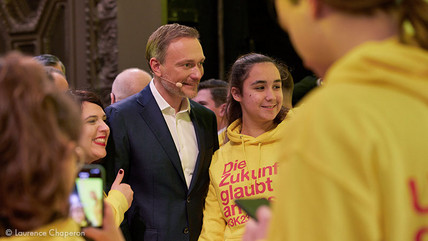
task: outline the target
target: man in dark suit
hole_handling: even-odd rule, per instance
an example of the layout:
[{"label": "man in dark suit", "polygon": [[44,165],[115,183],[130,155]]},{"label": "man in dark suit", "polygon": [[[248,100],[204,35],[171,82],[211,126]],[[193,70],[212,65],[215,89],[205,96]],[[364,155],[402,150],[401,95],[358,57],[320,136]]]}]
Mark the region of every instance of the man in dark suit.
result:
[{"label": "man in dark suit", "polygon": [[197,88],[203,73],[203,63],[205,59],[199,40],[199,33],[195,29],[177,24],[170,24],[159,27],[150,37],[146,47],[146,58],[153,74],[153,81],[139,93],[106,108],[107,119],[111,129],[111,134],[108,146],[108,160],[113,163],[115,171],[122,167],[125,171],[124,182],[130,184],[134,191],[134,201],[126,215],[129,233],[133,240],[187,240],[197,240],[201,229],[203,209],[209,183],[209,176],[208,172],[213,152],[218,149],[217,128],[216,118],[213,112],[189,99],[197,95]]}]

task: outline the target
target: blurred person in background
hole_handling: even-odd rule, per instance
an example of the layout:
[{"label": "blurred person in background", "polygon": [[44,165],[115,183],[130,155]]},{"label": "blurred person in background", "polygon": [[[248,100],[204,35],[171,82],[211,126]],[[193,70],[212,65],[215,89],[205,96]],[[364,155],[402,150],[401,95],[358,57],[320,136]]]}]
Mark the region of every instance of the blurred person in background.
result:
[{"label": "blurred person in background", "polygon": [[198,86],[198,92],[196,96],[192,100],[202,105],[211,110],[215,113],[217,121],[217,129],[219,136],[224,130],[225,132],[227,121],[226,122],[225,110],[228,92],[228,84],[226,81],[217,79],[211,79],[200,82]]},{"label": "blurred person in background", "polygon": [[48,80],[49,79],[53,82],[55,87],[60,91],[64,92],[68,90],[69,89],[69,85],[66,79],[64,73],[59,70],[56,68],[49,66],[45,66],[45,70],[48,76]]},{"label": "blurred person in background", "polygon": [[115,103],[137,93],[141,91],[145,87],[149,84],[152,79],[151,75],[145,71],[137,68],[130,68],[126,69],[116,76],[115,80],[113,81],[112,88],[110,95],[111,99],[111,104]]},{"label": "blurred person in background", "polygon": [[54,55],[48,54],[40,54],[42,55],[35,56],[34,59],[44,66],[49,66],[57,69],[62,72],[65,77],[66,72],[64,64],[61,62],[59,58]]}]

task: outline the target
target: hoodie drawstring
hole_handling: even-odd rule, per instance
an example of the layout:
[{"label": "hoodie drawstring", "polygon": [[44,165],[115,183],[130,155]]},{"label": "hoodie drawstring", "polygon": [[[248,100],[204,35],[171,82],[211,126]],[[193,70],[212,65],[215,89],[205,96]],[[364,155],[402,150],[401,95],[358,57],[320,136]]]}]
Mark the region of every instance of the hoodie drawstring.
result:
[{"label": "hoodie drawstring", "polygon": [[[259,171],[261,167],[260,166],[262,154],[261,156],[261,144],[263,143],[259,142],[258,145],[259,158],[258,159],[258,171]],[[256,183],[259,183],[259,175],[257,175]]]},{"label": "hoodie drawstring", "polygon": [[[258,159],[258,163],[255,170],[254,170],[256,178],[256,183],[254,186],[255,189],[256,187],[256,186],[259,182],[259,177],[261,158],[262,156],[261,151],[261,147],[262,143],[260,141],[258,144],[258,154],[259,152]],[[242,146],[242,152],[243,152],[246,163],[246,171],[250,174],[251,174],[250,167],[249,169],[249,164],[246,153],[245,147],[245,143],[243,135],[240,135],[241,142]],[[251,188],[252,182],[251,178],[249,181],[248,179],[248,186],[250,190]]]}]

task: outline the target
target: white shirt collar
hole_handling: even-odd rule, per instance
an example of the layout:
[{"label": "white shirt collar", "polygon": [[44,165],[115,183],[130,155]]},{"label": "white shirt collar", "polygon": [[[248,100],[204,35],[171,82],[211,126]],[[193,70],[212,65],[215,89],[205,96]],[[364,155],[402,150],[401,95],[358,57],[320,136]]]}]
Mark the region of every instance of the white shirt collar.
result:
[{"label": "white shirt collar", "polygon": [[[161,95],[156,88],[156,87],[154,84],[154,80],[152,79],[150,83],[149,83],[151,91],[161,111],[163,111],[169,108],[172,108]],[[190,108],[191,110],[190,103],[190,102],[188,98],[184,98],[185,103],[182,102],[180,110],[178,113],[186,112],[190,113]]]}]

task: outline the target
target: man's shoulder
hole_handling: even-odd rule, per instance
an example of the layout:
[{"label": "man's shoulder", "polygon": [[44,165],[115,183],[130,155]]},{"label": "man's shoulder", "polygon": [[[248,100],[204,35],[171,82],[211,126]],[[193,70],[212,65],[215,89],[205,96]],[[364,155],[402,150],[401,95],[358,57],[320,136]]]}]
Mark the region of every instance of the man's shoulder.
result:
[{"label": "man's shoulder", "polygon": [[144,105],[148,105],[153,102],[147,101],[150,96],[146,95],[148,94],[146,93],[141,92],[136,94],[125,99],[115,103],[107,107],[106,108],[106,112],[110,112],[114,110],[116,112],[129,112],[127,111],[135,112],[135,109],[139,107]]},{"label": "man's shoulder", "polygon": [[107,115],[112,112],[126,112],[136,108],[134,108],[137,102],[136,101],[134,98],[130,97],[119,102],[117,102],[105,108],[105,111]]}]

